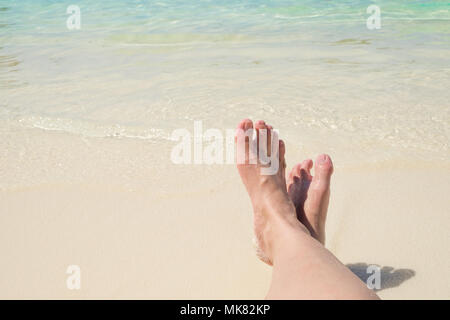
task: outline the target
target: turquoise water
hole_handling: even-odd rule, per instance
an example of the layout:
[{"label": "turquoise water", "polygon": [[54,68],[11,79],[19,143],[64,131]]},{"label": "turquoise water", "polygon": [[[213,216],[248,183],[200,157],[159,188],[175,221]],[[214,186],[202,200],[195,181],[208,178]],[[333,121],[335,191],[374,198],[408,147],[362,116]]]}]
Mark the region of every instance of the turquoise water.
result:
[{"label": "turquoise water", "polygon": [[311,29],[323,31],[322,37],[352,29],[359,35],[366,33],[361,28],[368,16],[365,9],[371,4],[379,5],[382,13],[383,25],[392,27],[398,36],[418,35],[429,36],[438,42],[444,40],[448,41],[450,1],[413,1],[409,0],[383,1],[328,1],[305,0],[299,1],[266,1],[262,0],[240,1],[236,0],[154,1],[100,1],[90,0],[70,1],[28,0],[20,1],[0,0],[2,23],[2,40],[5,44],[31,42],[30,36],[36,41],[73,41],[73,35],[68,38],[65,23],[67,17],[66,8],[71,4],[76,4],[81,8],[83,33],[77,34],[81,38],[95,40],[99,42],[141,43],[157,43],[199,41],[228,41],[246,39],[274,37],[288,34],[301,38],[307,24]]},{"label": "turquoise water", "polygon": [[[391,1],[323,1],[313,0],[291,1],[238,0],[144,1],[100,1],[0,0],[0,118],[7,126],[20,126],[62,131],[85,136],[102,137],[118,136],[161,140],[168,139],[172,130],[181,127],[191,128],[194,120],[203,120],[208,125],[231,129],[241,117],[266,118],[284,130],[285,136],[294,142],[300,130],[312,149],[322,147],[348,153],[350,140],[352,148],[372,155],[375,148],[383,160],[406,151],[432,158],[447,159],[449,154],[450,93],[450,1]],[[381,8],[381,30],[369,30],[366,26],[367,8],[372,3]],[[81,30],[68,30],[66,9],[73,3],[81,8]]]}]

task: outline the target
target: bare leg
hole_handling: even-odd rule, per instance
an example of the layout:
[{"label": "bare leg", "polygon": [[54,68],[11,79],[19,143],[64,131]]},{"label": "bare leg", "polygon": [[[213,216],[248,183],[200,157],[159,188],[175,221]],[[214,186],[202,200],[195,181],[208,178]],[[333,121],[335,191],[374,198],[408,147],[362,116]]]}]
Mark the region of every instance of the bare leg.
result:
[{"label": "bare leg", "polygon": [[316,240],[306,233],[291,231],[285,229],[278,232],[285,235],[274,239],[273,250],[275,254],[273,258],[273,273],[271,286],[267,295],[267,299],[377,299],[378,297],[328,250]]},{"label": "bare leg", "polygon": [[[254,211],[254,228],[259,250],[258,255],[265,262],[273,266],[272,283],[266,298],[273,299],[377,299],[376,295],[323,246],[324,238],[324,225],[328,203],[330,168],[327,164],[329,159],[321,158],[326,162],[318,161],[328,170],[316,172],[317,179],[307,177],[309,181],[294,178],[295,170],[289,179],[290,193],[287,189],[285,174],[285,144],[280,139],[279,152],[280,167],[275,175],[260,175],[260,163],[252,164],[248,162],[236,165],[251,199]],[[253,123],[247,119],[239,123],[237,138],[239,142],[243,131],[253,129]],[[272,129],[263,121],[257,121],[254,126],[258,136],[261,129]],[[297,189],[299,181],[309,187]],[[246,153],[252,152],[246,139]],[[305,172],[309,174],[310,167]],[[246,159],[251,158],[248,153]]]}]

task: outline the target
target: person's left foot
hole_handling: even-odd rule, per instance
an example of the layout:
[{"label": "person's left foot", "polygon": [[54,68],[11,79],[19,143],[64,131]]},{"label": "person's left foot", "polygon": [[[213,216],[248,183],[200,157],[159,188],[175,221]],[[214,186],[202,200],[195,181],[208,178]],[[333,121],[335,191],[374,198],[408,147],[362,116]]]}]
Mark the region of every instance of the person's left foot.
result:
[{"label": "person's left foot", "polygon": [[[273,263],[273,255],[272,248],[275,241],[284,236],[292,229],[297,229],[302,230],[307,233],[308,231],[298,220],[296,216],[296,212],[293,204],[289,197],[286,187],[285,170],[285,146],[282,140],[279,140],[279,145],[274,156],[279,162],[278,170],[272,174],[265,175],[260,172],[265,166],[261,164],[258,151],[251,148],[249,137],[244,136],[246,131],[252,133],[255,129],[258,141],[259,141],[263,132],[267,132],[268,137],[266,149],[271,149],[272,127],[263,121],[257,121],[254,126],[251,120],[245,119],[238,125],[236,137],[236,141],[239,151],[240,143],[245,143],[245,157],[243,163],[238,160],[237,167],[238,171],[250,197],[252,203],[254,214],[254,231],[257,244],[257,254],[260,259],[270,265]],[[250,159],[258,159],[254,164]]]}]

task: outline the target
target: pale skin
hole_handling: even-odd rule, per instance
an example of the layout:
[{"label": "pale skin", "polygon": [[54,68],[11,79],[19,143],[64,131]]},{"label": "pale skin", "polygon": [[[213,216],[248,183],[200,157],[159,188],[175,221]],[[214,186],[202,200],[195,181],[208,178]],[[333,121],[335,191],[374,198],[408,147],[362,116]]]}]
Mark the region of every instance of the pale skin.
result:
[{"label": "pale skin", "polygon": [[[294,166],[286,180],[285,143],[280,139],[278,151],[279,167],[275,174],[265,175],[260,174],[262,163],[249,163],[250,153],[249,140],[239,136],[243,131],[256,130],[257,138],[264,129],[268,131],[267,148],[270,149],[272,127],[263,121],[252,122],[249,118],[239,122],[236,141],[246,141],[246,162],[237,164],[238,171],[250,197],[254,212],[254,230],[257,241],[259,258],[266,263],[273,266],[271,286],[266,298],[271,299],[378,299],[377,295],[372,291],[330,252],[325,247],[325,223],[330,193],[330,180],[334,169],[329,155],[319,155],[314,163],[309,159]],[[314,176],[310,173],[314,165]]]}]

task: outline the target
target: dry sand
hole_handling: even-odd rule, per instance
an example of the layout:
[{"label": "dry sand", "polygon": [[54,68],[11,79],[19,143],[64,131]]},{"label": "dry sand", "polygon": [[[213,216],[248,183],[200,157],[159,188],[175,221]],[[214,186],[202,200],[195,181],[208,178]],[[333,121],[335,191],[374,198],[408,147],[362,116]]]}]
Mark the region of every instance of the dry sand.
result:
[{"label": "dry sand", "polygon": [[[114,139],[87,139],[72,135],[35,129],[17,130],[7,130],[0,143],[0,247],[1,256],[0,298],[236,298],[264,298],[270,282],[271,270],[256,259],[252,246],[251,205],[233,166],[176,166],[167,161],[168,149],[151,142]],[[340,259],[363,278],[368,263],[382,266],[382,289],[377,293],[385,299],[450,298],[449,208],[450,168],[446,163],[431,163],[401,162],[342,167],[336,160],[327,230],[327,247]],[[81,269],[81,290],[68,290],[66,286],[66,268],[70,265],[79,265]],[[288,150],[288,165],[292,166],[299,155]]]}]

